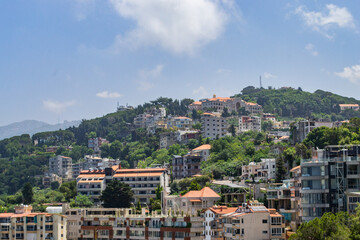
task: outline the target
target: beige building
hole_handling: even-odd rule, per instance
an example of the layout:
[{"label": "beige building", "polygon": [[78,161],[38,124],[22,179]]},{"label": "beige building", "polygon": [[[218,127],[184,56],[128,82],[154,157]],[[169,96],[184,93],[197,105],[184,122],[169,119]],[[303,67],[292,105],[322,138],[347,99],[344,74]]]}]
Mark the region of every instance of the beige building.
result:
[{"label": "beige building", "polygon": [[42,240],[49,239],[66,240],[66,218],[62,215],[45,213],[31,212],[32,208],[31,206],[16,206],[15,209],[15,213],[0,213],[0,227],[1,225],[0,238],[3,239],[16,240],[20,239],[27,240]]},{"label": "beige building", "polygon": [[223,137],[227,135],[231,135],[228,132],[228,127],[229,127],[227,123],[226,118],[222,117],[220,113],[205,113],[201,115],[202,132],[201,130],[203,138],[209,138],[214,139]]},{"label": "beige building", "polygon": [[202,210],[214,206],[216,202],[220,200],[221,197],[209,187],[205,187],[198,191],[190,191],[182,196],[175,196],[171,195],[169,196],[165,196],[164,200],[165,204],[165,210],[168,211],[170,210],[179,212],[183,212],[184,214],[188,214],[193,215]]},{"label": "beige building", "polygon": [[145,208],[138,214],[134,213],[132,209],[102,208],[87,208],[85,209],[69,209],[65,210],[65,215],[72,219],[68,225],[68,240],[75,240],[80,239],[93,240],[97,239],[106,240],[116,239],[121,240],[135,239],[140,240],[171,240],[175,239],[196,240],[201,240],[203,232],[203,218],[198,216],[183,215],[171,213],[170,215],[156,214],[147,214]]},{"label": "beige building", "polygon": [[[261,205],[246,205],[239,207],[234,211],[232,211],[227,209],[211,208],[205,211],[205,219],[204,223],[205,227],[205,233],[206,239],[217,239],[234,240],[232,239],[251,240],[276,239],[285,239],[285,228],[284,217],[278,213],[277,213],[275,209],[268,209]],[[226,214],[221,214],[221,211],[226,211]]]},{"label": "beige building", "polygon": [[42,179],[42,185],[46,188],[50,187],[52,182],[53,182],[57,181],[61,186],[62,182],[62,178],[55,174],[47,174],[49,175],[45,175]]}]

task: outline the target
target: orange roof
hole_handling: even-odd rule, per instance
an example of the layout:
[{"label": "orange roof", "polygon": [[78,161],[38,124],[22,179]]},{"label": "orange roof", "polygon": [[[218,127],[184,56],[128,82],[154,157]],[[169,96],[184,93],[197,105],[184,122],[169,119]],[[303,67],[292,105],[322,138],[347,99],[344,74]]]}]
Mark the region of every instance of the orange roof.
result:
[{"label": "orange roof", "polygon": [[210,188],[208,187],[204,187],[204,188],[198,191],[190,191],[183,196],[181,197],[192,198],[210,198],[208,197],[216,198],[220,198],[220,196]]},{"label": "orange roof", "polygon": [[119,167],[118,165],[117,165],[115,165],[111,167],[115,172]]},{"label": "orange roof", "polygon": [[248,105],[253,105],[251,106],[259,105],[257,103],[247,102],[245,103]]},{"label": "orange roof", "polygon": [[202,105],[202,102],[198,101],[196,101],[191,104],[189,105]]},{"label": "orange roof", "polygon": [[194,199],[190,200],[190,202],[201,202],[201,200],[197,199]]},{"label": "orange roof", "polygon": [[301,166],[298,166],[293,168],[289,171],[292,172],[293,172],[301,168],[299,167]]},{"label": "orange roof", "polygon": [[81,174],[76,178],[94,178],[105,177],[105,174],[104,173],[100,173],[98,174]]},{"label": "orange roof", "polygon": [[271,217],[282,217],[282,215],[278,214],[270,214]]},{"label": "orange roof", "polygon": [[227,101],[231,99],[230,97],[218,97],[214,98],[206,99],[209,101]]},{"label": "orange roof", "polygon": [[166,168],[138,168],[136,169],[120,169],[116,170],[116,173],[136,173],[147,172],[151,173],[158,172],[162,172],[166,171]]},{"label": "orange roof", "polygon": [[344,106],[342,107],[351,106],[357,106],[357,107],[360,105],[356,104],[339,104],[339,106]]},{"label": "orange roof", "polygon": [[200,146],[192,150],[210,150],[211,149],[211,145],[209,144],[204,144]]},{"label": "orange roof", "polygon": [[164,173],[162,172],[161,172],[145,173],[147,172],[143,173],[116,173],[113,177],[117,178],[124,177],[149,177],[160,176]]},{"label": "orange roof", "polygon": [[235,207],[219,206],[215,206],[208,209],[210,210],[216,214],[225,214],[234,212],[238,209]]}]

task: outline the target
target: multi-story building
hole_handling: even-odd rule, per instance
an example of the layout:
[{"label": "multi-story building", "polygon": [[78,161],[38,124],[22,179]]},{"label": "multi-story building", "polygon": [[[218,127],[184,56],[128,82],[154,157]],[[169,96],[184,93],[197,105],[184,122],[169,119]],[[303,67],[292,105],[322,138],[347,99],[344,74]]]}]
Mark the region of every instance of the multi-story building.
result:
[{"label": "multi-story building", "polygon": [[58,155],[58,156],[50,158],[49,161],[49,174],[55,174],[63,178],[72,178],[72,158]]},{"label": "multi-story building", "polygon": [[316,151],[311,159],[301,159],[301,188],[300,192],[301,196],[302,221],[308,221],[321,216],[326,212],[331,212],[335,213],[339,211],[347,211],[347,199],[346,194],[359,191],[360,187],[360,160],[359,162],[360,145],[354,145],[350,146],[326,146],[325,149],[319,150]]},{"label": "multi-story building", "polygon": [[133,122],[135,127],[138,128],[146,128],[146,123],[148,122],[148,118],[152,118],[153,116],[151,114],[145,113],[144,114],[140,114],[135,117]]},{"label": "multi-story building", "polygon": [[188,106],[188,112],[190,113],[194,110],[196,110],[197,111],[202,109],[202,102],[200,101],[196,101],[192,103]]},{"label": "multi-story building", "polygon": [[55,239],[62,240],[66,240],[66,219],[63,215],[55,214],[43,213],[35,212],[31,212],[32,208],[31,206],[21,206],[15,206],[15,213],[0,213],[0,238],[3,239],[15,240],[17,239],[36,240]]},{"label": "multi-story building", "polygon": [[73,179],[76,179],[82,170],[102,169],[109,168],[113,166],[116,166],[120,164],[120,160],[116,159],[114,159],[102,158],[95,155],[85,155],[84,159],[80,161],[77,163],[73,163],[72,166],[72,171]]},{"label": "multi-story building", "polygon": [[[291,184],[290,183],[291,199],[291,209],[296,211],[295,212],[291,214],[290,226],[293,231],[296,231],[298,227],[301,223],[302,212],[301,211],[301,195],[300,197],[301,182],[300,177],[301,179],[301,168],[302,167],[299,166],[295,167],[290,170],[291,176],[290,180]],[[285,218],[287,217],[286,215]]]},{"label": "multi-story building", "polygon": [[254,178],[255,181],[262,179],[267,181],[273,179],[275,179],[276,169],[276,160],[274,159],[261,159],[261,162],[255,163],[256,162],[251,162],[247,165],[242,166],[242,173],[241,178],[244,180],[250,179]]},{"label": "multi-story building", "polygon": [[324,126],[327,127],[331,128],[334,126],[332,122],[313,121],[309,120],[302,120],[294,124],[292,133],[293,135],[293,143],[302,142],[313,129]]},{"label": "multi-story building", "polygon": [[65,215],[72,219],[69,223],[68,240],[73,240],[82,239],[93,240],[97,239],[106,240],[116,239],[123,240],[133,239],[140,240],[169,240],[174,239],[197,240],[203,239],[203,218],[199,216],[181,215],[180,213],[160,214],[153,213],[152,215],[146,214],[144,207],[139,214],[134,213],[132,209],[102,208],[87,208],[83,209],[65,209]]},{"label": "multi-story building", "polygon": [[178,137],[176,132],[170,131],[172,132],[164,132],[160,134],[160,149],[164,149],[164,148],[168,149],[171,145],[178,143]]},{"label": "multi-story building", "polygon": [[256,103],[249,102],[245,102],[245,111],[251,114],[251,115],[258,114],[262,114],[262,110],[263,112],[262,106]]},{"label": "multi-story building", "polygon": [[191,129],[192,127],[192,119],[187,117],[181,116],[170,116],[172,117],[168,117],[167,124],[167,128],[174,128],[174,127],[180,130],[184,130]]},{"label": "multi-story building", "polygon": [[339,104],[340,110],[343,111],[349,109],[353,109],[351,110],[358,111],[359,109],[359,104]]},{"label": "multi-story building", "polygon": [[223,209],[209,209],[205,211],[205,219],[204,226],[210,226],[210,228],[206,228],[205,235],[206,239],[215,239],[219,240],[221,239],[230,240],[237,239],[252,240],[275,239],[285,239],[285,226],[284,217],[278,213],[277,213],[275,209],[269,209],[261,205],[256,205],[244,204],[244,206],[238,207],[234,212],[230,212],[226,208],[225,211],[230,213],[220,214]]},{"label": "multi-story building", "polygon": [[77,191],[82,194],[90,197],[95,203],[99,203],[99,198],[102,192],[106,187],[106,183],[114,179],[118,180],[127,184],[132,188],[134,195],[133,203],[135,204],[139,201],[144,204],[149,203],[151,198],[157,197],[155,191],[159,184],[163,188],[165,192],[169,192],[168,185],[169,187],[169,176],[166,168],[157,168],[135,169],[122,169],[116,166],[102,170],[89,170],[81,171],[80,175],[77,178]]},{"label": "multi-story building", "polygon": [[228,124],[226,120],[227,119],[223,117],[222,118],[220,113],[203,113],[201,117],[202,130],[201,130],[203,138],[209,138],[214,139],[223,137],[227,135],[230,135],[228,131]]},{"label": "multi-story building", "polygon": [[194,149],[190,152],[187,154],[183,156],[174,155],[173,157],[172,164],[173,169],[172,170],[172,174],[173,178],[178,179],[189,177],[200,174],[201,170],[201,162],[207,160],[210,154],[211,145],[209,144],[204,144]]},{"label": "multi-story building", "polygon": [[205,187],[198,191],[190,191],[183,196],[171,195],[164,197],[165,207],[165,211],[175,211],[182,212],[186,214],[194,215],[198,213],[198,211],[209,208],[215,205],[215,204],[221,197],[214,191],[210,187]]},{"label": "multi-story building", "polygon": [[238,129],[239,133],[242,133],[248,131],[261,131],[261,118],[256,116],[243,116],[239,117],[239,125]]},{"label": "multi-story building", "polygon": [[96,153],[100,152],[100,149],[101,145],[105,144],[109,144],[109,140],[108,142],[105,138],[97,137],[95,138],[89,138],[88,141],[88,148],[89,148],[93,149]]},{"label": "multi-story building", "polygon": [[42,182],[42,186],[43,184],[44,188],[46,188],[50,187],[52,182],[56,182],[57,181],[61,186],[62,182],[62,178],[55,174],[48,174],[44,176],[43,175]]}]

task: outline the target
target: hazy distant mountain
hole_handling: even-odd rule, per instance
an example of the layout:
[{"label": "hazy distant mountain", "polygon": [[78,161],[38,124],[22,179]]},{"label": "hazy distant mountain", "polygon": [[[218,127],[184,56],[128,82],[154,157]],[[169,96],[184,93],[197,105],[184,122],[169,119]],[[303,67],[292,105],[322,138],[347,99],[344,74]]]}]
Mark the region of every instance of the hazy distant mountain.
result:
[{"label": "hazy distant mountain", "polygon": [[52,125],[44,122],[33,120],[25,120],[25,121],[13,123],[5,126],[0,127],[0,140],[14,136],[20,135],[23,134],[28,134],[32,135],[39,132],[52,131],[61,129],[65,129],[71,126],[73,126],[77,127],[81,122],[80,120],[78,121],[65,121],[62,123]]}]

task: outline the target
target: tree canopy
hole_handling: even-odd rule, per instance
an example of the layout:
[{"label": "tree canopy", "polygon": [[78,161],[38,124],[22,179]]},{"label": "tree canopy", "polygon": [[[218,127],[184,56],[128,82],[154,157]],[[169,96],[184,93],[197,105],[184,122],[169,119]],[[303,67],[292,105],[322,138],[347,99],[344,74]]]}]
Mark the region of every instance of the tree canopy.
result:
[{"label": "tree canopy", "polygon": [[106,188],[102,193],[100,197],[100,198],[103,203],[103,207],[108,208],[129,208],[133,194],[131,187],[127,184],[119,181],[117,180],[113,180],[109,183],[108,183]]}]

